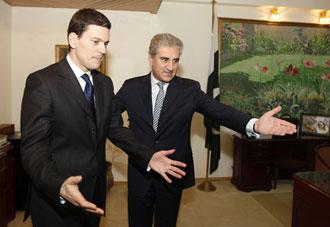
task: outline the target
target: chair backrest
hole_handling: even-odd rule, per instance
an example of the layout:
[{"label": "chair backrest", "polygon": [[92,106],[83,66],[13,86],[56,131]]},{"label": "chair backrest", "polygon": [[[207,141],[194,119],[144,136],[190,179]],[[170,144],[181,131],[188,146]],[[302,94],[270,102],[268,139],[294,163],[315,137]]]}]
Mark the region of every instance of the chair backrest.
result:
[{"label": "chair backrest", "polygon": [[316,160],[315,163],[315,170],[320,171],[325,171],[330,169],[330,142],[327,142],[325,143],[315,147]]}]

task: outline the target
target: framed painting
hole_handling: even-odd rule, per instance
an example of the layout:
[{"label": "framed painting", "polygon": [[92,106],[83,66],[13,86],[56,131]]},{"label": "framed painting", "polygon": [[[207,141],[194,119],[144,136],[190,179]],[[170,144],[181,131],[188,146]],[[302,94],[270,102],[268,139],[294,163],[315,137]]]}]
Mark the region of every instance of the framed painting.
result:
[{"label": "framed painting", "polygon": [[[58,44],[56,45],[55,46],[55,61],[57,62],[61,59],[67,55],[68,51],[68,45],[62,44]],[[98,70],[102,73],[106,75],[106,55],[104,55],[103,60],[101,64],[99,69]]]},{"label": "framed painting", "polygon": [[241,20],[237,19],[219,18],[219,67],[220,101],[257,117],[278,105],[283,107],[278,117],[300,118],[301,113],[309,112],[330,115],[330,27],[314,24],[290,23],[272,23],[264,21]]},{"label": "framed painting", "polygon": [[301,113],[299,132],[300,135],[324,136],[330,136],[329,125],[330,127],[330,116],[326,115],[311,114],[303,113],[302,115]]}]

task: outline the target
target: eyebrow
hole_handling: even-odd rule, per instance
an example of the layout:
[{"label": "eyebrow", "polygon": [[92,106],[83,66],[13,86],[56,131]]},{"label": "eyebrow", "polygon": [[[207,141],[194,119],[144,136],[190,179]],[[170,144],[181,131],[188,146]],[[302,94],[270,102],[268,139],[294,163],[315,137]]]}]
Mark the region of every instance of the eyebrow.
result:
[{"label": "eyebrow", "polygon": [[105,41],[102,40],[101,38],[97,37],[91,37],[92,41],[94,39],[98,41],[104,42],[106,44],[108,44],[110,41],[109,40]]},{"label": "eyebrow", "polygon": [[[165,60],[172,59],[170,58],[172,57],[167,57],[161,56],[158,58],[163,59],[167,59]],[[174,60],[179,61],[180,58],[179,57],[177,58],[172,58]]]}]

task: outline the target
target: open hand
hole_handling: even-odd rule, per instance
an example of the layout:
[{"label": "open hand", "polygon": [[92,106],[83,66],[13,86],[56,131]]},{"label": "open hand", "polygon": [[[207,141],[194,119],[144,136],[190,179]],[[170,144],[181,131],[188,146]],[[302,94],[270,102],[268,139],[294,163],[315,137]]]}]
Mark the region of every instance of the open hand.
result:
[{"label": "open hand", "polygon": [[296,132],[296,125],[293,124],[287,121],[277,118],[272,115],[274,115],[281,111],[281,106],[277,106],[277,107],[263,114],[260,119],[258,119],[255,123],[255,131],[258,133],[266,135],[280,135],[282,136],[286,134],[292,134]]},{"label": "open hand", "polygon": [[98,208],[95,204],[90,202],[86,200],[79,190],[78,186],[79,184],[82,180],[82,176],[72,176],[68,178],[63,182],[63,183],[60,190],[60,196],[67,201],[78,207],[82,208],[86,211],[100,215],[104,215],[104,210],[100,208]]},{"label": "open hand", "polygon": [[185,172],[179,168],[177,167],[186,167],[186,164],[182,162],[170,159],[167,156],[174,153],[176,149],[173,149],[169,150],[162,150],[155,153],[153,155],[149,163],[150,168],[157,172],[158,173],[169,183],[173,181],[168,177],[167,173],[168,174],[175,177],[179,179],[186,174],[185,173]]}]

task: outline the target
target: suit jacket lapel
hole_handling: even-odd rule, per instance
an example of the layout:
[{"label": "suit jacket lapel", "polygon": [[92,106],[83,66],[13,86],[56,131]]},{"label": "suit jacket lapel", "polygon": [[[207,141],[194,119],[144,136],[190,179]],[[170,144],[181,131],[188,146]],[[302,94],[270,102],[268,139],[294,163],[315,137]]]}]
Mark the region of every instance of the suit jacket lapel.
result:
[{"label": "suit jacket lapel", "polygon": [[161,116],[167,113],[168,109],[170,108],[172,103],[177,97],[179,89],[178,89],[177,85],[178,85],[176,77],[174,77],[170,83],[167,89],[165,98],[161,112]]},{"label": "suit jacket lapel", "polygon": [[59,68],[61,72],[61,76],[64,78],[63,83],[63,87],[65,92],[67,92],[68,96],[71,97],[76,100],[84,111],[91,117],[93,117],[93,114],[89,106],[78,81],[70,67],[65,57],[59,63]]},{"label": "suit jacket lapel", "polygon": [[103,108],[104,98],[101,91],[102,91],[102,85],[103,87],[102,81],[101,81],[99,76],[98,76],[96,71],[92,71],[93,80],[94,84],[95,106],[96,112],[96,116],[97,128],[99,129],[103,126],[99,124],[102,122],[103,122],[102,117],[103,117],[102,113],[104,113]]},{"label": "suit jacket lapel", "polygon": [[170,111],[174,109],[172,108],[171,110],[171,107],[173,103],[178,97],[178,93],[180,89],[178,87],[178,81],[177,77],[174,77],[171,81],[167,89],[164,102],[162,108],[158,124],[158,132],[156,133],[160,133],[165,127],[162,127],[168,122],[167,118],[171,115],[171,112]]},{"label": "suit jacket lapel", "polygon": [[145,103],[146,116],[146,120],[151,127],[152,129],[153,121],[152,102],[151,80],[150,76],[152,75],[148,74],[147,76],[143,77],[143,86],[141,90],[141,92],[144,105]]}]

